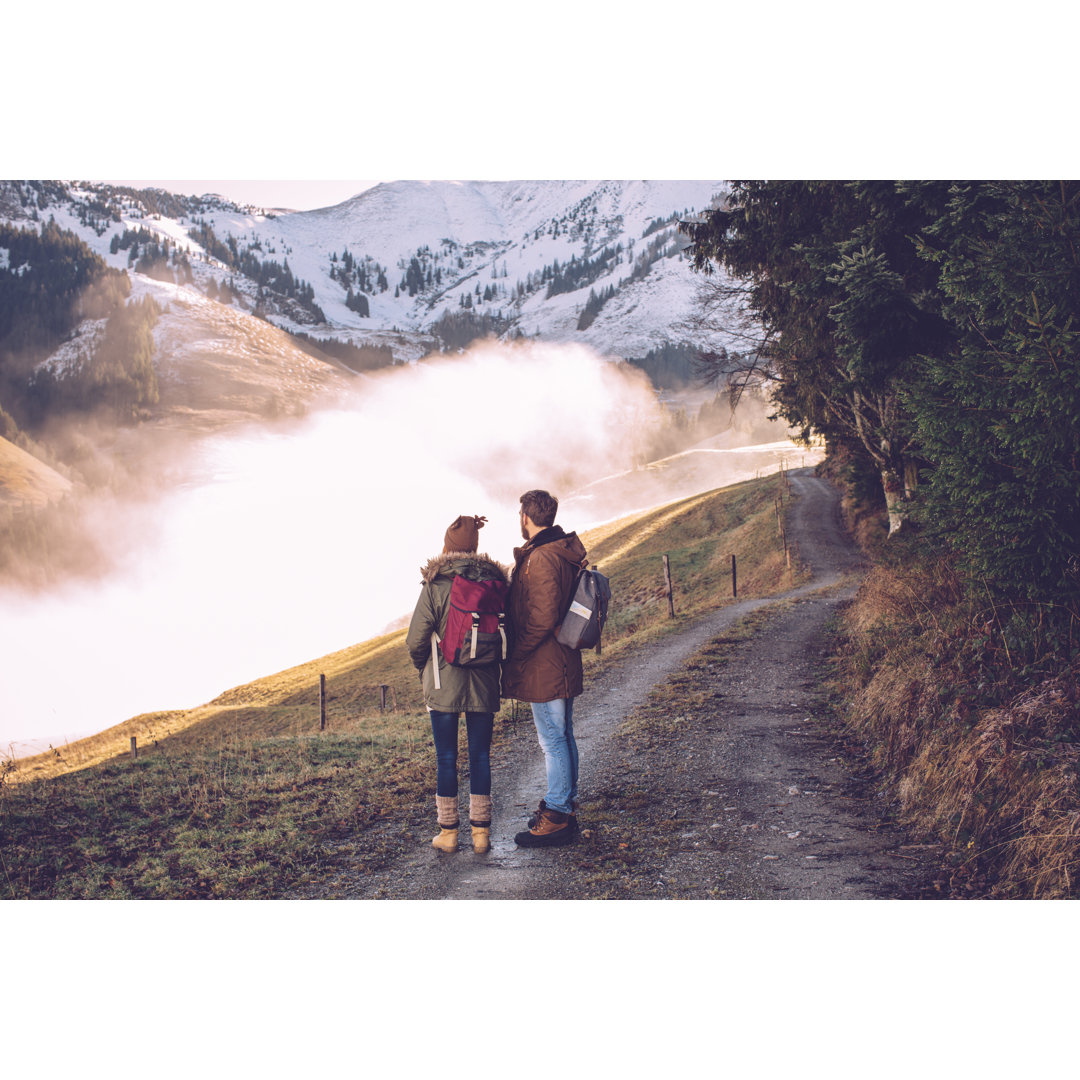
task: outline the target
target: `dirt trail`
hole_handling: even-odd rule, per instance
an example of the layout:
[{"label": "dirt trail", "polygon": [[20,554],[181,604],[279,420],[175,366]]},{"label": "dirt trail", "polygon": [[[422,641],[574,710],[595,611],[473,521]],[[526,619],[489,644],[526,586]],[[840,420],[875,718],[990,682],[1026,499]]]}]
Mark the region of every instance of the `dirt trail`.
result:
[{"label": "dirt trail", "polygon": [[[521,850],[512,841],[544,792],[544,765],[529,719],[517,725],[494,758],[492,851],[477,857],[469,847],[467,827],[459,854],[440,857],[430,846],[431,820],[419,819],[397,835],[400,854],[383,870],[355,875],[345,873],[304,894],[347,898],[446,899],[563,899],[599,897],[866,898],[908,895],[925,872],[921,853],[884,822],[827,735],[813,720],[826,623],[841,602],[853,594],[864,563],[841,527],[838,491],[805,469],[790,474],[793,499],[789,527],[813,580],[777,598],[742,600],[711,613],[593,680],[575,704],[575,726],[580,752],[581,824],[590,834],[568,848]],[[702,665],[696,689],[707,701],[686,718],[680,737],[633,742],[617,734],[622,722],[693,655],[747,615],[773,608],[765,629],[743,643],[725,646],[722,661]],[[593,825],[585,809],[603,805],[605,822]],[[672,710],[687,711],[673,697]]]}]

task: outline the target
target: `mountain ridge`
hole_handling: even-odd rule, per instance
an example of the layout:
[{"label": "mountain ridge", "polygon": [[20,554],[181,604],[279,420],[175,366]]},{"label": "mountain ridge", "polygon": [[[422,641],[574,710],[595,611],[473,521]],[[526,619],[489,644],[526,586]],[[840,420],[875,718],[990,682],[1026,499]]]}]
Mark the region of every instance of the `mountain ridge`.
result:
[{"label": "mountain ridge", "polygon": [[[664,344],[681,340],[693,282],[677,231],[678,217],[703,211],[724,193],[722,181],[601,180],[441,181],[400,180],[374,186],[335,206],[283,213],[232,203],[214,196],[177,196],[151,189],[141,192],[85,182],[0,182],[0,219],[22,224],[54,218],[61,227],[73,231],[110,265],[152,285],[154,275],[137,270],[151,243],[163,246],[173,261],[164,272],[179,277],[182,257],[191,271],[190,286],[205,294],[213,282],[228,281],[235,299],[282,328],[357,344],[385,344],[388,334],[405,334],[394,359],[413,360],[436,347],[455,344],[438,334],[440,318],[460,315],[479,336],[532,337],[550,341],[577,341],[622,359],[635,359]],[[588,327],[577,328],[593,289],[614,294],[605,300]],[[561,291],[552,292],[551,280],[561,269],[591,263],[581,279],[560,281]],[[289,274],[285,287],[266,280],[270,264]],[[280,292],[295,282],[310,295],[300,298]],[[144,231],[142,243],[117,248],[138,230]],[[668,223],[645,242],[648,228],[661,219]]]}]

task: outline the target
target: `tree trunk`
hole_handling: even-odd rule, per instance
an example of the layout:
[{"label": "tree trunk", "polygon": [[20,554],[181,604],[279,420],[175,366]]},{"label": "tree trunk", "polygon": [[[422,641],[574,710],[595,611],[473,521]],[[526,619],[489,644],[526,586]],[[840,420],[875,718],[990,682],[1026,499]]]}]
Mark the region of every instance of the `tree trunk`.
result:
[{"label": "tree trunk", "polygon": [[892,536],[903,526],[905,518],[899,508],[899,503],[903,500],[905,493],[904,483],[894,469],[882,468],[881,476],[889,522],[888,536]]},{"label": "tree trunk", "polygon": [[913,497],[919,483],[919,475],[918,466],[908,461],[905,461],[904,468],[904,490],[905,498],[910,499]]}]

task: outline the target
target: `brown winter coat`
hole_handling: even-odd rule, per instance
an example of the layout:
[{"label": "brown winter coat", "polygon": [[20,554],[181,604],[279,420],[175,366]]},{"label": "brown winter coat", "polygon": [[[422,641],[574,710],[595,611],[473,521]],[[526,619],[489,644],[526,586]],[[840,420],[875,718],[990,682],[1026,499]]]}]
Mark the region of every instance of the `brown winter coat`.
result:
[{"label": "brown winter coat", "polygon": [[588,554],[575,533],[565,534],[560,526],[552,526],[539,533],[522,547],[514,549],[515,563],[507,604],[507,613],[511,642],[510,657],[503,667],[503,697],[530,702],[542,702],[579,696],[583,688],[581,653],[560,644],[555,636],[571,600],[578,571]]},{"label": "brown winter coat", "polygon": [[450,593],[454,576],[460,574],[472,580],[508,580],[507,570],[484,554],[452,552],[433,557],[422,569],[422,588],[407,633],[406,642],[413,664],[421,674],[425,706],[443,712],[498,712],[500,699],[500,665],[496,663],[479,667],[456,667],[446,662],[441,650],[436,650],[441,688],[435,688],[431,636],[435,630],[441,637],[445,634]]}]

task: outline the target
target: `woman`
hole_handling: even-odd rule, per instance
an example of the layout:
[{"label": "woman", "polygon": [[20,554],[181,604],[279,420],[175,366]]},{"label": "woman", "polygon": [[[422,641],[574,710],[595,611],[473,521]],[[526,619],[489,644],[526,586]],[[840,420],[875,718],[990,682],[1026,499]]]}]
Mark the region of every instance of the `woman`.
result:
[{"label": "woman", "polygon": [[[462,578],[455,591],[487,595],[491,599],[480,602],[500,606],[508,584],[507,570],[484,554],[477,554],[479,532],[487,518],[468,515],[458,517],[446,531],[442,553],[430,559],[422,571],[423,584],[405,640],[412,660],[421,675],[425,704],[430,713],[437,765],[436,812],[440,832],[431,842],[438,851],[450,853],[458,849],[459,820],[457,766],[459,714],[465,712],[468,743],[470,792],[469,813],[473,850],[481,854],[490,848],[491,799],[490,745],[500,698],[501,618],[491,646],[492,634],[485,630],[476,666],[457,666],[462,661],[473,662],[465,656],[455,656],[455,663],[450,663],[446,653],[452,649],[447,630],[455,579]],[[484,653],[485,645],[496,651]]]}]

